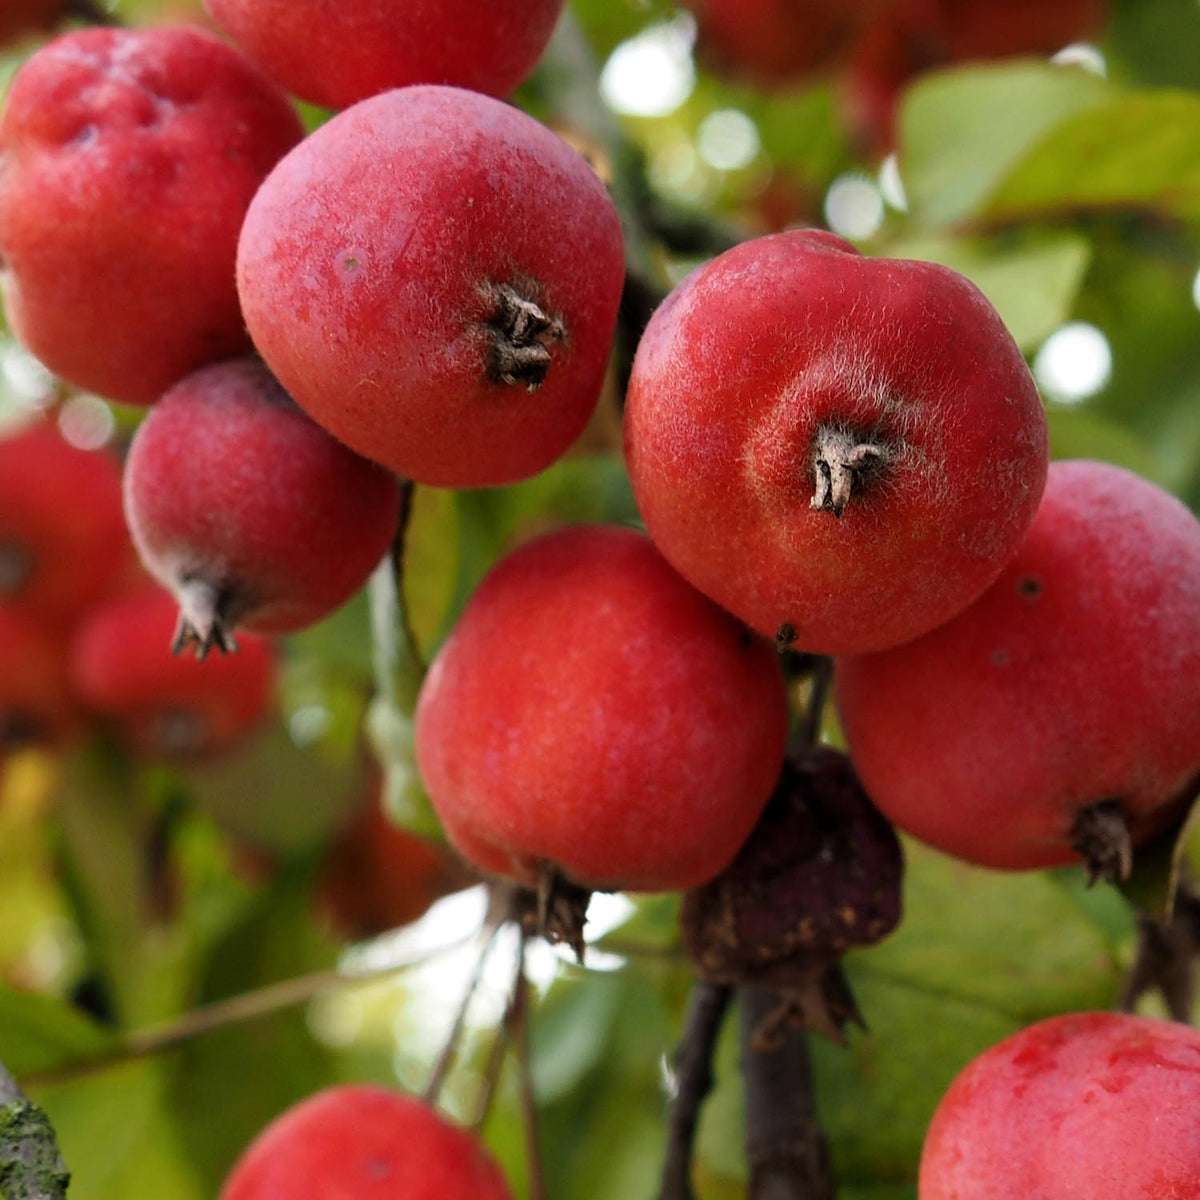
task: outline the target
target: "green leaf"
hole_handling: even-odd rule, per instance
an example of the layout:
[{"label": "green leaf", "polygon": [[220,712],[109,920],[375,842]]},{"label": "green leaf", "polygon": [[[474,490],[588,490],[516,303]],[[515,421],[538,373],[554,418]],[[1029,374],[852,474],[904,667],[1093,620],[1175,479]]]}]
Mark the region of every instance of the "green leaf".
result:
[{"label": "green leaf", "polygon": [[1111,84],[1087,72],[1039,63],[1021,62],[956,69],[924,75],[906,94],[900,117],[901,171],[913,219],[922,226],[936,226],[958,222],[977,212],[1008,174],[1045,135],[1067,117],[1104,103],[1114,93]]},{"label": "green leaf", "polygon": [[112,1051],[117,1045],[117,1035],[88,1018],[67,1002],[55,997],[19,991],[0,985],[0,1061],[17,1077],[53,1069],[67,1062],[100,1057]]}]

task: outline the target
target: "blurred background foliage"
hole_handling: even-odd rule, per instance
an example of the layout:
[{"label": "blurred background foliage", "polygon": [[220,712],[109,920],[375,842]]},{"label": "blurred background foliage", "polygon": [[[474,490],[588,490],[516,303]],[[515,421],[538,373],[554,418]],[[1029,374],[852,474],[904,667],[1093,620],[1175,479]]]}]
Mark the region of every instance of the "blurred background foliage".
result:
[{"label": "blurred background foliage", "polygon": [[[284,1106],[335,1080],[370,1079],[421,1088],[479,950],[469,939],[484,910],[478,888],[449,897],[397,933],[354,940],[385,916],[338,926],[329,901],[330,854],[355,814],[381,794],[399,822],[434,833],[412,764],[410,714],[417,667],[395,634],[399,601],[386,575],[328,623],[289,641],[277,723],[229,758],[188,769],[135,763],[98,739],[65,757],[32,750],[7,761],[0,775],[0,1057],[49,1111],[74,1174],[74,1200],[212,1198],[238,1150]],[[696,62],[692,19],[659,0],[573,0],[546,59],[516,100],[575,140],[610,179],[629,223],[631,264],[652,291],[737,239],[794,225],[825,224],[873,253],[941,261],[969,275],[995,303],[1031,362],[1047,403],[1055,457],[1099,457],[1131,467],[1198,507],[1200,490],[1200,9],[1194,0],[1117,0],[1098,43],[1059,62],[1020,60],[926,74],[904,93],[897,154],[881,160],[858,153],[838,118],[835,80],[770,94],[722,81]],[[971,869],[910,844],[905,922],[893,939],[849,960],[849,973],[870,1027],[845,1048],[816,1044],[817,1096],[847,1200],[911,1200],[923,1129],[941,1092],[966,1060],[1021,1025],[1054,1012],[1112,1005],[1134,950],[1135,916],[1113,889],[1086,890],[1079,870],[1011,876]],[[532,1032],[549,1195],[555,1200],[624,1200],[652,1195],[662,1156],[669,1064],[691,975],[678,947],[672,898],[600,900],[594,905],[586,970],[541,946],[531,958],[539,1001]],[[619,455],[618,372],[593,424],[571,457],[529,483],[483,492],[418,491],[406,563],[406,615],[427,658],[488,566],[516,542],[563,521],[637,519]],[[0,418],[14,424],[53,401],[59,422],[80,444],[123,443],[138,417],[92,397],[64,395],[13,342],[0,343]],[[721,1043],[718,1088],[703,1118],[697,1180],[702,1200],[741,1196],[744,1182],[736,1044]],[[511,977],[515,942],[499,939],[470,1012],[467,1047],[444,1095],[453,1116],[472,1117]],[[516,1079],[505,1070],[484,1131],[520,1195],[525,1176]],[[295,982],[248,1005],[261,1014],[198,1034],[195,1009],[282,981]],[[131,24],[200,18],[198,6],[177,0],[128,0],[111,8]],[[418,877],[407,915],[418,912],[449,882]],[[0,73],[6,79],[37,39],[6,50]]]}]

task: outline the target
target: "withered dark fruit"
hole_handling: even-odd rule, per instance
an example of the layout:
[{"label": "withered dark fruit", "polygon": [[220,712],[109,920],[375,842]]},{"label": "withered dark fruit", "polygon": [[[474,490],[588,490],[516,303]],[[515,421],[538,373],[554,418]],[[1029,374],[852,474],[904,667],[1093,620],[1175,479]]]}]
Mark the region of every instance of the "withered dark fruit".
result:
[{"label": "withered dark fruit", "polygon": [[781,1005],[758,1032],[766,1043],[786,1023],[796,1023],[840,1042],[846,1022],[863,1023],[839,964],[842,956],[851,947],[875,944],[895,928],[901,914],[902,852],[893,829],[872,805],[845,754],[828,747],[816,747],[791,754],[763,816],[733,863],[714,880],[685,894],[680,917],[684,942],[700,976],[714,983],[763,985],[776,990]]}]

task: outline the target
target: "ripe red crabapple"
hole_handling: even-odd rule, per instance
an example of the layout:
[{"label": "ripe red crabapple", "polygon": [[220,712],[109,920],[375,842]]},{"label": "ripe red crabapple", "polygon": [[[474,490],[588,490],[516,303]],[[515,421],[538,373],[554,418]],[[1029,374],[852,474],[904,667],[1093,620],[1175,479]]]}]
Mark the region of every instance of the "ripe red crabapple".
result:
[{"label": "ripe red crabapple", "polygon": [[194,28],[88,29],[66,34],[43,47],[18,70],[0,120],[0,247],[4,301],[13,333],[51,369],[74,384],[117,400],[147,404],[189,370],[239,352],[247,345],[233,275],[237,237],[248,202],[269,169],[302,134],[298,119],[283,96],[230,46]]},{"label": "ripe red crabapple", "polygon": [[50,422],[43,421],[0,438],[0,603],[53,623],[71,623],[92,603],[105,595],[134,559],[122,509],[120,468],[116,460],[103,450],[87,451],[68,444]]},{"label": "ripe red crabapple", "polygon": [[178,614],[172,595],[153,585],[137,593],[96,607],[78,629],[73,642],[71,668],[75,690],[86,706],[109,721],[118,737],[136,753],[159,758],[202,757],[230,747],[244,737],[264,718],[271,704],[275,672],[274,655],[268,642],[249,634],[239,639],[239,653],[199,662],[190,657],[172,655],[168,650]]},{"label": "ripe red crabapple", "polygon": [[1200,780],[1200,522],[1178,500],[1129,472],[1101,462],[1052,463],[1042,504],[1024,545],[989,590],[958,617],[916,641],[885,652],[838,660],[835,674],[837,704],[853,761],[871,798],[900,827],[948,853],[987,866],[1021,870],[1089,859],[1095,872],[1113,876],[1128,870],[1125,825],[1134,846],[1158,830]]},{"label": "ripe red crabapple", "polygon": [[504,98],[530,73],[551,35],[564,0],[491,0],[483,11],[476,0],[441,0],[397,5],[393,0],[205,0],[205,7],[254,62],[289,91],[309,101],[337,109],[391,88],[423,83],[448,84]]},{"label": "ripe red crabapple", "polygon": [[125,504],[130,529],[147,570],[176,595],[181,609],[179,647],[194,641],[202,657],[213,645],[226,649],[235,625],[263,632],[285,632],[308,626],[332,612],[358,590],[386,552],[396,529],[400,493],[394,476],[341,445],[300,411],[259,360],[245,357],[210,366],[180,381],[153,407],[134,437],[125,467]]},{"label": "ripe red crabapple", "polygon": [[70,731],[76,721],[77,709],[72,696],[68,674],[68,652],[63,635],[46,629],[29,615],[0,603],[0,756],[7,748],[33,741],[53,741]]},{"label": "ripe red crabapple", "polygon": [[699,589],[762,632],[813,653],[843,654],[884,648],[915,637],[959,612],[995,578],[1027,530],[1043,487],[1047,454],[1045,417],[1029,369],[994,309],[971,283],[950,269],[922,262],[865,258],[832,233],[804,230],[757,238],[726,252],[691,274],[655,312],[639,345],[630,381],[625,428],[626,457],[638,504],[652,538],[667,559]]},{"label": "ripe red crabapple", "polygon": [[643,535],[621,527],[574,526],[540,537],[499,562],[476,592],[435,660],[419,697],[415,732],[419,770],[452,844],[476,867],[532,886],[551,873],[585,889],[657,891],[689,888],[710,879],[733,858],[763,809],[782,764],[788,714],[784,686],[772,649],[680,579]]},{"label": "ripe red crabapple", "polygon": [[270,1124],[241,1156],[224,1183],[218,1200],[297,1200],[301,1197],[365,1200],[509,1200],[512,1196],[498,1168],[474,1136],[450,1123],[424,1104],[404,1094],[374,1086],[342,1085],[327,1089],[292,1107]]},{"label": "ripe red crabapple", "polygon": [[339,114],[289,154],[269,176],[249,209],[238,250],[238,282],[246,319],[257,349],[300,406],[346,445],[420,483],[460,487],[499,484],[534,474],[556,459],[582,430],[596,404],[607,360],[624,273],[621,232],[615,210],[602,185],[577,152],[527,114],[488,97],[452,88],[422,85],[382,94]]},{"label": "ripe red crabapple", "polygon": [[1053,1017],[1022,1030],[984,1052],[962,1071],[940,1102],[927,1134],[920,1163],[919,1200],[1031,1200],[1035,1198],[1106,1200],[1180,1200],[1200,1196],[1200,1143],[1195,1118],[1200,1105],[1200,1033],[1188,1026],[1145,1017],[1097,1012]]}]

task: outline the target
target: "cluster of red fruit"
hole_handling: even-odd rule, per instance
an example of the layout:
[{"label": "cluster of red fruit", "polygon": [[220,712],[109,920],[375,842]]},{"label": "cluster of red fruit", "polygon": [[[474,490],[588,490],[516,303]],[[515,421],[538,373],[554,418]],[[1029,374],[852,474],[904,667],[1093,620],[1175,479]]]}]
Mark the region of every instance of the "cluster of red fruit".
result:
[{"label": "cluster of red fruit", "polygon": [[[732,861],[762,813],[783,767],[790,712],[777,649],[836,656],[837,702],[854,762],[876,803],[904,829],[970,861],[1021,869],[1086,857],[1100,874],[1126,871],[1130,847],[1176,819],[1200,781],[1200,523],[1175,500],[1132,475],[1094,462],[1047,465],[1046,422],[1027,364],[992,307],[961,275],[926,263],[866,259],[834,235],[805,230],[747,242],[690,275],[654,314],[634,360],[626,414],[626,463],[648,532],[580,526],[545,535],[501,561],[474,596],[429,672],[415,717],[419,768],[452,843],[479,868],[539,888],[685,890],[710,881]],[[422,485],[476,488],[530,477],[562,455],[587,422],[603,383],[624,275],[621,227],[607,192],[580,156],[544,126],[501,100],[539,56],[559,5],[541,0],[492,5],[485,42],[472,42],[466,4],[414,8],[415,31],[379,0],[344,6],[344,29],[315,40],[312,2],[209,0],[210,11],[280,85],[343,111],[305,138],[284,93],[235,49],[193,29],[84,31],[51,42],[18,73],[0,127],[0,244],[11,327],[54,372],[116,400],[152,405],[125,464],[124,509],[143,563],[179,600],[175,647],[230,648],[234,627],[280,633],[316,622],[360,588],[396,532],[400,475]],[[426,1110],[395,1096],[350,1089],[310,1102],[253,1148],[226,1185],[226,1200],[312,1192],[327,1171],[360,1196],[395,1194],[402,1139],[459,1137]],[[506,1195],[494,1171],[463,1150],[429,1196]],[[40,543],[19,534],[0,566],[23,589]],[[935,5],[946,20],[967,7]]]},{"label": "cluster of red fruit", "polygon": [[700,54],[714,70],[771,89],[803,85],[819,78],[834,77],[843,121],[864,151],[878,155],[894,145],[897,103],[904,88],[924,72],[956,64],[1019,56],[1051,54],[1099,33],[1105,16],[1104,0],[879,0],[685,0],[697,18]]}]

